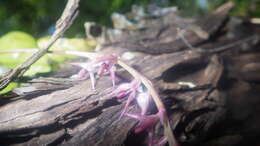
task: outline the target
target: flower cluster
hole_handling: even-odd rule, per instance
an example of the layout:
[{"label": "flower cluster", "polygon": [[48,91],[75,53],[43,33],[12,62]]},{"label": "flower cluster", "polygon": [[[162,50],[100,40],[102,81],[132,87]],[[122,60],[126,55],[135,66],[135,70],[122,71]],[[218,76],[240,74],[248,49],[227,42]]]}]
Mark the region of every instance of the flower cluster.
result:
[{"label": "flower cluster", "polygon": [[[120,118],[124,115],[130,117],[139,121],[135,129],[135,133],[146,132],[148,133],[148,145],[151,146],[155,145],[160,146],[164,145],[167,141],[167,137],[163,137],[159,139],[154,139],[154,131],[155,127],[159,121],[164,125],[165,119],[165,110],[161,103],[160,103],[159,107],[157,104],[158,112],[155,114],[147,114],[148,106],[149,108],[150,103],[154,101],[154,94],[155,90],[148,88],[153,88],[148,81],[144,83],[144,77],[140,77],[143,75],[137,73],[136,71],[122,62],[120,63],[118,56],[115,54],[108,54],[99,56],[92,60],[86,63],[72,63],[70,64],[78,66],[82,68],[77,75],[77,77],[83,79],[89,76],[91,80],[92,88],[95,89],[96,76],[101,76],[105,73],[109,73],[112,81],[112,85],[115,86],[115,78],[116,64],[120,65],[124,68],[131,74],[133,75],[134,79],[128,83],[124,83],[118,86],[112,93],[116,98],[121,99],[127,97],[126,103],[121,113]],[[127,112],[129,105],[135,100],[142,112],[136,114],[128,113]],[[157,100],[160,97],[156,96]],[[161,101],[156,101],[159,102]],[[132,73],[131,72],[132,69]]]},{"label": "flower cluster", "polygon": [[96,83],[95,75],[96,75],[100,76],[104,74],[102,73],[109,72],[111,77],[113,87],[114,85],[115,87],[115,75],[116,67],[115,65],[117,61],[118,56],[115,54],[107,54],[109,55],[105,55],[99,56],[92,60],[86,63],[81,63],[75,62],[77,63],[70,63],[73,65],[78,66],[82,68],[79,72],[77,76],[80,79],[84,79],[88,77],[88,74],[91,80],[92,88],[93,89],[95,89],[95,81]]},{"label": "flower cluster", "polygon": [[[49,52],[60,54],[65,54],[78,56],[83,57],[90,59],[90,61],[85,63],[79,62],[69,63],[73,65],[81,67],[81,69],[76,76],[72,76],[81,79],[85,79],[89,77],[91,81],[92,89],[95,89],[96,79],[101,76],[105,73],[109,73],[111,78],[113,87],[115,86],[115,80],[116,76],[115,73],[116,69],[116,65],[120,66],[133,76],[134,80],[129,83],[125,83],[118,86],[118,88],[111,94],[115,95],[119,99],[123,98],[128,97],[126,103],[120,116],[120,118],[124,115],[138,120],[139,122],[135,129],[136,134],[137,133],[145,131],[148,132],[148,146],[155,145],[160,146],[165,144],[168,140],[169,146],[179,146],[173,134],[168,117],[166,115],[165,108],[159,96],[155,90],[151,81],[137,71],[119,58],[115,53],[100,54],[93,52],[76,51],[66,50],[57,50],[55,51],[51,51]],[[158,121],[162,122],[164,129],[164,137],[157,139],[154,138],[154,128]],[[127,113],[128,106],[135,100],[139,106],[141,110],[140,114],[135,114]],[[147,110],[151,102],[154,102],[158,110],[157,114],[147,114]],[[29,51],[23,50],[21,50],[27,52]]]},{"label": "flower cluster", "polygon": [[[159,112],[155,114],[149,115],[147,115],[147,111],[152,98],[148,91],[144,91],[144,88],[141,83],[136,80],[134,80],[129,83],[126,83],[119,85],[117,89],[113,92],[117,98],[119,98],[128,97],[124,108],[121,114],[120,118],[124,115],[138,120],[139,122],[135,128],[134,133],[148,132],[149,137],[148,138],[148,144],[149,146],[156,145],[164,145],[166,142],[165,138],[160,138],[162,139],[156,140],[154,138],[154,128],[155,126],[158,122],[163,120],[164,112],[164,110],[159,110]],[[141,114],[131,114],[126,112],[128,107],[135,99],[137,103],[141,110]]]}]

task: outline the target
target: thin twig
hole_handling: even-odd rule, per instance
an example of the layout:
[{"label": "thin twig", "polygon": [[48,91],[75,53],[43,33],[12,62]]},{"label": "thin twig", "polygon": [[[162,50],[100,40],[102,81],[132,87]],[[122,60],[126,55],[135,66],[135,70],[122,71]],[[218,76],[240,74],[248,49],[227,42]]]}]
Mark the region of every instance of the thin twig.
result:
[{"label": "thin twig", "polygon": [[[97,53],[92,52],[80,51],[63,50],[48,50],[47,53],[56,54],[73,55],[73,56],[86,57],[86,58],[93,59],[97,57]],[[0,54],[9,53],[34,53],[40,50],[37,48],[24,48],[22,49],[14,49],[10,50],[8,49],[0,50]]]},{"label": "thin twig", "polygon": [[199,48],[198,51],[202,53],[206,53],[211,54],[220,53],[228,50],[229,49],[242,44],[245,43],[249,42],[250,41],[259,41],[259,35],[255,34],[254,35],[244,38],[228,44],[224,45],[223,46],[210,49],[205,49]]},{"label": "thin twig", "polygon": [[189,49],[194,49],[194,47],[187,41],[189,40],[186,40],[184,36],[185,30],[181,30],[180,28],[177,28],[177,35],[185,44]]},{"label": "thin twig", "polygon": [[180,30],[178,27],[177,32],[178,37],[185,43],[185,45],[190,49],[195,50],[201,53],[212,54],[223,52],[231,48],[236,46],[247,42],[256,40],[257,41],[259,40],[259,36],[257,35],[256,34],[249,37],[244,38],[234,42],[224,45],[223,46],[210,49],[205,49],[196,47],[196,48],[191,45],[188,41],[183,34],[184,34],[185,30]]},{"label": "thin twig", "polygon": [[78,10],[77,10],[79,3],[80,0],[68,0],[68,1],[60,19],[56,22],[56,29],[48,43],[44,48],[40,50],[35,53],[23,63],[12,70],[5,76],[0,79],[0,90],[4,88],[12,81],[20,75],[22,75],[25,71],[29,69],[29,67],[42,57],[44,55],[48,52],[48,50],[58,38],[62,36],[66,30],[70,27],[76,17],[78,13]]}]

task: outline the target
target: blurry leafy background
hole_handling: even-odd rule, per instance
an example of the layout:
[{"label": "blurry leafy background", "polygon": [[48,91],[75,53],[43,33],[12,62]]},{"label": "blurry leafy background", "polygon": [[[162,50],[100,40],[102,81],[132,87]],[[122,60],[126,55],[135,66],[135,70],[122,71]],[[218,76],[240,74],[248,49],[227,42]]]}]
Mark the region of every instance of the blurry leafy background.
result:
[{"label": "blurry leafy background", "polygon": [[[0,50],[7,49],[32,48],[37,48],[46,42],[51,34],[54,30],[55,23],[61,14],[66,4],[67,0],[0,0]],[[93,21],[101,25],[111,26],[110,16],[114,12],[124,13],[130,11],[132,5],[135,4],[140,5],[146,8],[151,4],[155,4],[162,7],[173,6],[177,6],[180,11],[180,15],[185,16],[196,16],[204,14],[214,9],[220,5],[228,1],[229,0],[81,0],[80,5],[80,13],[75,22],[68,31],[65,36],[66,38],[61,41],[64,43],[69,44],[70,47],[64,47],[58,43],[51,49],[70,49],[89,50],[92,46],[84,40],[85,35],[84,24],[85,21]],[[27,71],[25,75],[33,76],[37,73],[42,73],[51,71],[56,68],[58,64],[71,57],[58,55],[46,55],[42,58]],[[260,17],[260,0],[233,0],[236,5],[231,15],[249,17]],[[10,68],[13,68],[30,56],[32,54],[20,54],[15,53],[11,54],[0,54],[0,76]],[[12,83],[8,88],[0,92],[1,93],[8,91],[13,87],[17,86],[17,83]]]},{"label": "blurry leafy background", "polygon": [[[31,34],[36,37],[39,37],[44,35],[49,34],[53,31],[54,27],[54,23],[60,15],[66,3],[66,0],[0,0],[0,35],[13,30],[19,30],[27,32]],[[162,6],[169,6],[176,5],[181,10],[183,15],[199,15],[211,10],[227,1],[228,0],[81,0],[80,5],[80,14],[73,26],[69,30],[66,34],[72,37],[77,36],[83,36],[84,34],[83,24],[86,20],[90,21],[94,21],[106,25],[111,25],[110,18],[111,13],[115,11],[123,13],[130,10],[132,4],[137,4],[141,5],[146,6],[151,3],[155,3]],[[232,0],[237,4],[233,12],[234,15],[247,16],[260,16],[260,0]]]}]

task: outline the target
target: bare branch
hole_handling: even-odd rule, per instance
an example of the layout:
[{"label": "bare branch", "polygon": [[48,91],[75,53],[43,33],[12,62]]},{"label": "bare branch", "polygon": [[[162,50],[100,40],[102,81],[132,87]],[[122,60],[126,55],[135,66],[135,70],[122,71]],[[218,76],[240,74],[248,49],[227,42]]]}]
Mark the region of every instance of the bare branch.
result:
[{"label": "bare branch", "polygon": [[63,35],[66,30],[70,27],[76,17],[78,13],[78,9],[79,1],[81,0],[68,0],[67,4],[60,18],[57,22],[56,25],[56,29],[48,43],[44,48],[40,50],[35,53],[23,63],[15,68],[16,69],[11,70],[7,75],[0,79],[0,90],[4,88],[13,80],[20,75],[22,75],[25,71],[29,69],[29,67],[42,57],[44,55],[48,52],[48,50],[57,39]]}]

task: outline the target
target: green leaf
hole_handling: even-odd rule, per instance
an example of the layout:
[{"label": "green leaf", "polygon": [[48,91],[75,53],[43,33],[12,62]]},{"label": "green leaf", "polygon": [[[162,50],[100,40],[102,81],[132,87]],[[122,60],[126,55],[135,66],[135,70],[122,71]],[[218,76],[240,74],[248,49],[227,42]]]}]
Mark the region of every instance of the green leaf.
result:
[{"label": "green leaf", "polygon": [[0,89],[0,94],[2,94],[6,93],[10,91],[14,88],[18,86],[18,83],[14,82],[11,82],[8,86],[1,90]]},{"label": "green leaf", "polygon": [[[82,51],[89,51],[93,50],[94,46],[97,44],[90,41],[85,40],[87,39],[79,38],[62,38],[58,40],[57,40],[50,49],[51,50],[65,50]],[[71,59],[77,57],[77,56],[68,55],[62,54],[47,54],[49,61],[54,61],[56,63],[61,63],[65,61],[66,60]],[[40,38],[38,41],[37,40],[39,47],[44,47],[48,42],[50,38],[49,36],[47,37]],[[52,63],[54,62],[50,62]]]},{"label": "green leaf", "polygon": [[[35,39],[30,35],[26,33],[18,31],[13,31],[3,35],[0,39],[0,50],[3,49],[10,49],[8,50],[15,49],[34,48],[37,48],[37,44]],[[32,54],[16,53],[11,53],[9,54],[0,54],[0,64],[8,67],[13,68],[21,63],[31,55]]]}]

